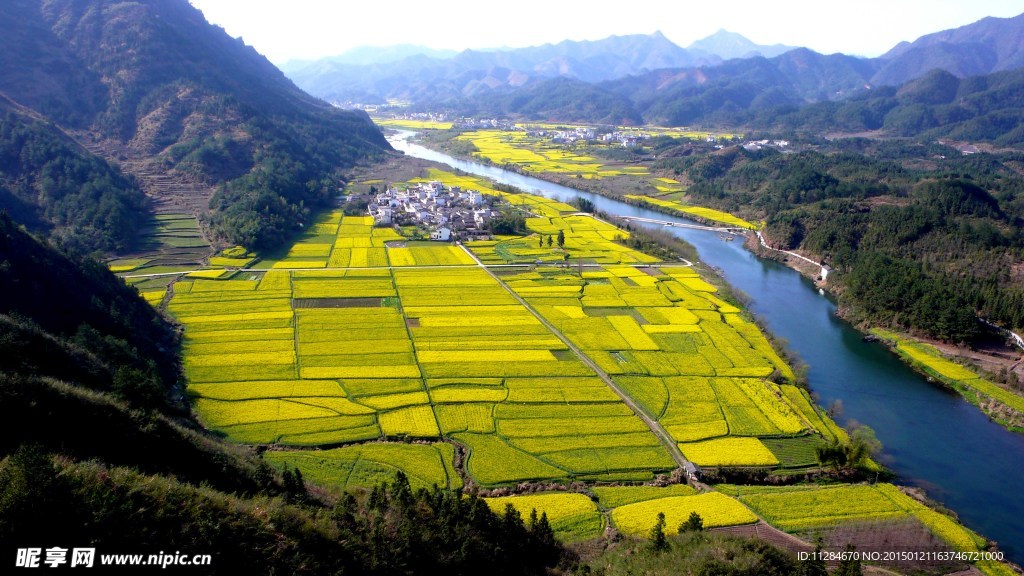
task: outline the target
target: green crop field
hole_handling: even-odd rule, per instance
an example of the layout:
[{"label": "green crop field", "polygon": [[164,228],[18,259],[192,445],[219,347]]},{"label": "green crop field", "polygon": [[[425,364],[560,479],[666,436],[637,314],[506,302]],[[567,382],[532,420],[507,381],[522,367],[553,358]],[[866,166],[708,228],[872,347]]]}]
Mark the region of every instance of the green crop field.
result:
[{"label": "green crop field", "polygon": [[[544,197],[484,190],[531,211],[529,242],[562,231],[565,248],[543,247],[548,255],[564,254],[602,264],[581,270],[543,266],[503,274],[501,284],[456,246],[410,244],[386,248],[384,244],[402,236],[392,228],[375,228],[368,216],[323,215],[277,260],[262,262],[273,270],[237,279],[219,279],[219,270],[177,285],[167,309],[185,326],[185,368],[197,413],[204,424],[241,442],[307,446],[379,438],[460,438],[471,443],[467,471],[478,483],[489,485],[544,478],[649,479],[674,467],[670,456],[651,431],[535,313],[579,347],[678,442],[687,456],[703,466],[809,466],[813,447],[836,433],[805,399],[763,378],[773,372],[792,378],[792,372],[755,327],[692,270],[673,266],[647,273],[629,264],[651,259],[613,242],[626,232]],[[450,184],[481,187],[478,179],[432,170],[427,176]],[[498,239],[488,246],[515,260],[514,239]],[[503,474],[499,463],[505,457],[526,463],[522,470]],[[509,290],[528,301],[532,310],[517,302]],[[769,449],[758,437],[774,441]],[[342,252],[346,264],[335,266]]]},{"label": "green crop field", "polygon": [[407,474],[412,489],[429,488],[434,485],[455,489],[463,485],[454,467],[454,449],[449,443],[424,444],[366,443],[342,448],[313,451],[268,451],[263,458],[275,466],[286,466],[298,468],[305,479],[324,486],[344,489],[356,487],[369,489],[380,483],[393,481],[396,472],[400,470]]},{"label": "green crop field", "polygon": [[691,496],[697,493],[695,489],[685,484],[678,484],[665,487],[645,486],[597,487],[591,489],[598,498],[599,504],[605,508],[614,508],[640,502],[678,496]]},{"label": "green crop field", "polygon": [[[664,268],[661,274],[651,275],[630,266],[607,265],[578,275],[576,271],[538,266],[533,272],[503,275],[504,281],[617,381],[620,387],[675,438],[686,456],[703,466],[780,466],[807,467],[807,448],[799,455],[795,443],[782,460],[756,438],[806,438],[809,443],[820,443],[833,435],[818,412],[800,396],[796,402],[786,390],[792,386],[764,380],[774,372],[793,379],[792,371],[776,353],[755,325],[740,316],[738,308],[717,298],[716,289],[687,268]],[[552,294],[558,294],[557,303],[551,303]]]}]

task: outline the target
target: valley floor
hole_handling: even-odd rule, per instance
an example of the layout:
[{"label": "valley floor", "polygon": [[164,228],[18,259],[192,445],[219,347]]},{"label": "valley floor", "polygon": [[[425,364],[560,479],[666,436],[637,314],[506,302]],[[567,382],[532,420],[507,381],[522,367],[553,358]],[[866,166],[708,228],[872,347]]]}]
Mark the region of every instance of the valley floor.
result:
[{"label": "valley floor", "polygon": [[[891,484],[833,483],[815,452],[830,443],[849,444],[850,438],[795,384],[793,372],[740,307],[728,301],[690,265],[662,261],[622,245],[630,233],[564,204],[538,196],[504,192],[477,178],[427,168],[418,178],[480,191],[525,216],[526,233],[457,245],[411,240],[403,229],[375,226],[369,216],[324,215],[286,251],[267,259],[248,254],[221,255],[208,269],[169,278],[167,291],[150,298],[184,326],[184,369],[197,416],[206,427],[236,442],[264,447],[267,462],[298,468],[306,479],[334,490],[369,488],[403,470],[414,488],[435,485],[481,491],[496,511],[511,503],[526,517],[533,510],[546,513],[559,537],[571,543],[616,532],[644,537],[663,511],[670,534],[694,511],[707,527],[754,526],[763,521],[808,543],[820,535],[829,546],[874,546],[879,533],[901,534],[905,545],[922,549],[982,553],[985,540]],[[786,487],[726,484],[725,477],[786,483],[813,477],[833,484],[798,484]],[[972,561],[922,566],[935,574],[972,565]],[[687,481],[686,464],[702,467],[704,482]],[[973,564],[988,573],[1001,573],[1002,565],[984,560]],[[354,185],[367,187],[383,181],[370,173]],[[562,247],[543,241],[563,234]]]}]

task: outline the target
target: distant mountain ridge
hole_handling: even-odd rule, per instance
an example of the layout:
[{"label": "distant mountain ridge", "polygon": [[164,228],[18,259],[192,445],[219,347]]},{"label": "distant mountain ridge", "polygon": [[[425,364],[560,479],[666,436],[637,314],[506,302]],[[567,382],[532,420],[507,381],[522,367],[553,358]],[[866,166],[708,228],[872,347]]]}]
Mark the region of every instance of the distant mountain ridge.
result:
[{"label": "distant mountain ridge", "polygon": [[441,60],[451,58],[457,55],[458,51],[433,49],[428,47],[410,44],[400,44],[387,46],[362,46],[354,48],[336,56],[312,60],[291,60],[278,67],[287,75],[296,70],[300,70],[308,66],[327,62],[345,65],[364,65],[385,64],[391,62],[395,62],[414,56],[423,56]]},{"label": "distant mountain ridge", "polygon": [[709,36],[691,43],[686,49],[692,52],[712,54],[724,60],[739,58],[749,58],[759,56],[769,58],[780,55],[798,47],[780,44],[770,45],[758,45],[742,35],[722,29]]},{"label": "distant mountain ridge", "polygon": [[[343,55],[305,63],[291,63],[283,69],[296,84],[313,94],[334,102],[382,102],[389,98],[413,100],[451,100],[494,91],[498,92],[543,82],[548,79],[562,77],[593,83],[607,81],[660,69],[717,65],[727,59],[738,57],[773,56],[790,48],[785,46],[760,46],[739,35],[723,30],[687,48],[680,47],[659,32],[647,35],[623,35],[592,41],[570,41],[516,49],[467,50],[452,56],[436,56],[421,47],[402,46],[384,50],[380,56],[369,58],[352,58],[351,53],[362,54],[365,49],[357,49]],[[404,59],[393,59],[390,54],[409,53]]]},{"label": "distant mountain ridge", "polygon": [[[417,55],[386,68],[351,67],[341,70],[310,69],[290,75],[302,87],[331,101],[372,103],[394,98],[411,102],[415,109],[470,114],[518,116],[534,119],[593,122],[650,123],[670,125],[734,125],[751,121],[767,110],[792,109],[808,103],[839,101],[886,86],[897,86],[922,77],[934,69],[945,70],[960,79],[1024,67],[1024,14],[1013,18],[987,18],[962,27],[925,36],[912,43],[901,43],[880,58],[864,58],[840,54],[823,55],[808,49],[782,45],[760,46],[737,34],[721,30],[682,49],[660,34],[615,37],[589,42],[571,42],[505,51],[466,51],[445,62]],[[585,105],[571,100],[585,94]]]}]

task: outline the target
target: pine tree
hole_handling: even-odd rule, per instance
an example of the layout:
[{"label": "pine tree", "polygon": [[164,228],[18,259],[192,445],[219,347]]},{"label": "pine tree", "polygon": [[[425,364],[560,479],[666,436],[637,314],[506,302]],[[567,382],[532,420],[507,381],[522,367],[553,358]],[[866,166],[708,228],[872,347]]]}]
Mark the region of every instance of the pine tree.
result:
[{"label": "pine tree", "polygon": [[834,576],[862,576],[863,574],[861,563],[859,559],[854,554],[856,547],[848,543],[845,549],[845,557],[841,559],[836,571],[834,572]]},{"label": "pine tree", "polygon": [[656,552],[662,552],[668,549],[669,545],[664,530],[666,524],[665,515],[663,512],[659,512],[657,516],[657,521],[650,533],[650,548]]},{"label": "pine tree", "polygon": [[565,235],[563,230],[559,230],[559,232],[557,236],[557,243],[559,247],[560,248],[564,248],[565,240]]},{"label": "pine tree", "polygon": [[404,510],[411,506],[413,499],[413,495],[407,475],[400,470],[396,472],[394,483],[390,486],[391,499],[398,503],[400,509]]},{"label": "pine tree", "polygon": [[541,516],[534,530],[534,532],[538,539],[545,545],[550,547],[556,544],[554,533],[547,516],[546,512],[542,512]]},{"label": "pine tree", "polygon": [[822,542],[819,537],[816,543],[814,553],[800,561],[798,572],[799,576],[828,576],[827,566],[821,555],[823,548]]},{"label": "pine tree", "polygon": [[679,528],[679,532],[700,532],[704,529],[702,517],[697,512],[693,511],[690,514],[687,520],[680,524]]}]

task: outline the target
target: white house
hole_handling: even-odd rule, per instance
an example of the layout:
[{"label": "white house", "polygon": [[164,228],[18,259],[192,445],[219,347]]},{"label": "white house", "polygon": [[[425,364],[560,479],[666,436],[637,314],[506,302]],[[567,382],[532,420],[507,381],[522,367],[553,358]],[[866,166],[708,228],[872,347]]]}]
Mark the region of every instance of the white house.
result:
[{"label": "white house", "polygon": [[443,241],[445,242],[450,241],[452,232],[450,228],[446,227],[441,227],[430,234],[430,239],[436,241]]}]

